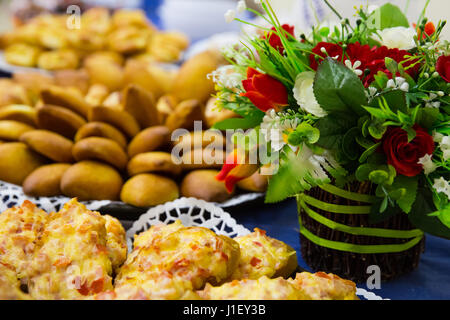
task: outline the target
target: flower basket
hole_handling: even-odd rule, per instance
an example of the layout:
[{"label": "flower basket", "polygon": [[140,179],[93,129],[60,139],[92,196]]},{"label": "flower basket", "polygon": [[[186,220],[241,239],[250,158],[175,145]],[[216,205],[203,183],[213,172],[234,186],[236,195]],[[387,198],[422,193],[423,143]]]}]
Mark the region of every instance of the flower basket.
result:
[{"label": "flower basket", "polygon": [[347,184],[347,191],[328,184],[311,189],[308,193],[298,194],[297,199],[300,230],[301,253],[304,260],[311,268],[334,273],[357,282],[364,282],[371,275],[367,273],[367,266],[376,265],[380,267],[382,281],[389,280],[414,270],[418,266],[421,254],[424,250],[424,243],[425,239],[422,231],[413,227],[409,221],[407,215],[400,213],[380,223],[372,224],[369,221],[370,204],[374,202],[373,187],[369,182]]}]

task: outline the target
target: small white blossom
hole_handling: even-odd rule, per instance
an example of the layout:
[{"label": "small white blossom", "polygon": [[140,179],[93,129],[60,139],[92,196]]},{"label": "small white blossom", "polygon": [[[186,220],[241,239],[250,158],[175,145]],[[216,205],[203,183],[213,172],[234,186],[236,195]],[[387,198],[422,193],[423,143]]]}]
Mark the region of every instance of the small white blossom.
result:
[{"label": "small white blossom", "polygon": [[327,51],[325,47],[321,47],[320,50],[323,54],[327,54],[328,55]]},{"label": "small white blossom", "polygon": [[438,178],[440,179],[434,179],[434,182],[433,187],[436,191],[438,193],[442,193],[446,194],[450,201],[450,183],[442,177]]},{"label": "small white blossom", "polygon": [[434,101],[434,102],[432,101],[438,97],[438,95],[434,93],[430,93],[429,97],[423,100],[426,102],[425,107],[430,108],[439,108],[440,106],[440,102],[438,101]]},{"label": "small white blossom", "polygon": [[387,83],[386,88],[396,88],[396,85],[393,79],[389,79]]},{"label": "small white blossom", "polygon": [[450,136],[443,136],[441,139],[440,143],[439,141],[439,146],[443,153],[443,157],[446,162],[449,158],[450,160]]},{"label": "small white blossom", "polygon": [[294,97],[301,109],[318,117],[323,117],[327,115],[326,111],[321,108],[315,97],[314,93],[313,88],[315,73],[313,72],[302,72],[297,76],[295,84],[293,90]]},{"label": "small white blossom", "polygon": [[408,92],[409,90],[409,84],[406,82],[402,84],[399,88],[401,90],[405,92]]},{"label": "small white blossom", "polygon": [[239,13],[241,13],[245,11],[247,7],[245,1],[243,0],[239,0],[237,6],[236,11]]},{"label": "small white blossom", "polygon": [[354,72],[357,76],[361,76],[363,73],[363,71],[359,69],[358,69],[361,65],[361,61],[357,60],[352,66],[352,64],[350,60],[345,60],[345,65]]},{"label": "small white blossom", "polygon": [[428,154],[425,154],[424,156],[419,159],[418,164],[421,164],[424,170],[425,175],[428,175],[436,170],[437,166],[432,160],[432,155]]},{"label": "small white blossom", "polygon": [[440,143],[441,142],[443,137],[444,137],[444,135],[436,131],[434,131],[433,134],[433,141],[436,142]]},{"label": "small white blossom", "polygon": [[287,140],[288,132],[291,132],[297,128],[298,124],[298,119],[281,119],[274,109],[269,109],[266,113],[260,126],[262,134],[263,134],[267,142],[271,142],[271,147],[273,151],[279,151],[287,144]]},{"label": "small white blossom", "polygon": [[386,85],[386,86],[389,90],[390,88],[394,89],[398,89],[407,92],[409,91],[409,84],[404,78],[400,77],[396,77],[395,79],[389,79]]},{"label": "small white blossom", "polygon": [[242,80],[245,80],[245,77],[237,70],[235,66],[231,65],[227,65],[218,68],[218,69],[207,75],[207,78],[218,84],[230,89],[237,88],[241,87]]},{"label": "small white blossom", "polygon": [[377,88],[371,86],[367,88],[366,95],[369,100],[372,100],[376,95],[378,91]]},{"label": "small white blossom", "polygon": [[236,18],[236,14],[235,10],[230,9],[228,10],[227,10],[224,16],[225,17],[225,21],[228,23],[230,23]]}]

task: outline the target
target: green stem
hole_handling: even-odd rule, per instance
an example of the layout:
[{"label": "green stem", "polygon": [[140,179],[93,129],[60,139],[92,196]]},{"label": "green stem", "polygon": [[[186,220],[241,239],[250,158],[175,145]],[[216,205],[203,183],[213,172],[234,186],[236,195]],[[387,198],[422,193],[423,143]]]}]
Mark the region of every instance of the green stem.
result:
[{"label": "green stem", "polygon": [[342,17],[336,10],[327,0],[323,0],[330,9],[337,15],[340,20],[344,19]]}]

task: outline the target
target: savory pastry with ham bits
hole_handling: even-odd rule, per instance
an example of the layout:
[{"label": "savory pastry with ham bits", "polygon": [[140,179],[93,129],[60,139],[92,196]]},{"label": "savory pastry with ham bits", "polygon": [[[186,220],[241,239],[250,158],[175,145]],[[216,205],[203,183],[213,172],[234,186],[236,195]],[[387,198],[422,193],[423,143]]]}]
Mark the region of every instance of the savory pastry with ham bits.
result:
[{"label": "savory pastry with ham bits", "polygon": [[85,206],[73,199],[64,205],[63,209],[57,213],[51,213],[42,238],[39,250],[36,251],[32,263],[32,275],[27,286],[32,297],[36,299],[80,299],[112,288],[112,265],[108,256],[107,243],[107,234],[105,226],[105,220],[99,213],[87,210]]}]

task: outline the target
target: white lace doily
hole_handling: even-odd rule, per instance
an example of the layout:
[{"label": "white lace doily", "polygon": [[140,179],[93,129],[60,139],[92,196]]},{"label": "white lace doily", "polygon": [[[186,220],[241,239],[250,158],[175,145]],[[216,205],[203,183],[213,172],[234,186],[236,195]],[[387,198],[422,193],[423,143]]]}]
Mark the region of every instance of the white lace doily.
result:
[{"label": "white lace doily", "polygon": [[[127,232],[127,242],[129,250],[131,251],[134,235],[149,229],[153,225],[164,223],[167,224],[174,222],[175,220],[179,220],[186,226],[199,226],[209,228],[218,234],[233,237],[249,234],[250,230],[239,224],[226,212],[221,208],[214,204],[201,200],[193,198],[181,198],[176,200],[150,209],[145,213],[140,216],[138,220],[134,222],[132,226]],[[384,299],[374,293],[361,288],[357,288],[357,295],[366,300],[382,300]]]},{"label": "white lace doily", "polygon": [[[61,196],[55,197],[30,197],[25,195],[22,190],[23,187],[1,181],[0,182],[0,213],[11,207],[21,205],[24,200],[28,200],[36,204],[40,208],[49,213],[52,212],[56,212],[60,210],[64,204],[70,200],[70,198]],[[89,210],[93,210],[94,211],[112,202],[111,201],[104,200],[106,201],[95,201],[83,202]]]}]

